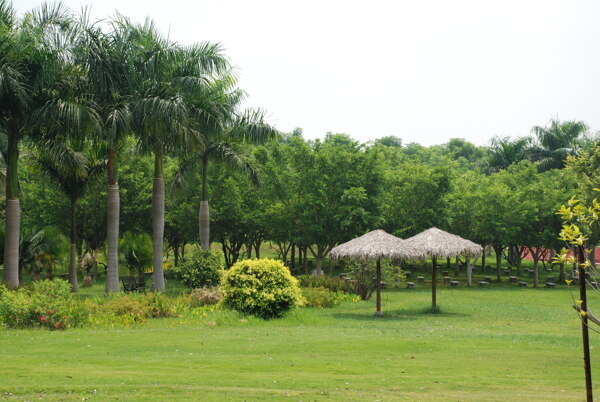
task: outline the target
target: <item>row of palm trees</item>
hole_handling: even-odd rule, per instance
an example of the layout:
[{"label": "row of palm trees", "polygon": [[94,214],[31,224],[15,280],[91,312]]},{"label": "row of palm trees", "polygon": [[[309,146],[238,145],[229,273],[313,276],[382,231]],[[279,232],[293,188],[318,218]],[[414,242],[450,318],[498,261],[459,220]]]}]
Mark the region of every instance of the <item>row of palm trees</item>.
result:
[{"label": "row of palm trees", "polygon": [[588,127],[583,121],[561,121],[557,119],[552,119],[547,126],[534,126],[531,131],[535,137],[521,137],[514,139],[507,137],[494,137],[491,141],[488,151],[487,165],[483,167],[490,173],[506,168],[512,164],[524,160],[530,160],[538,163],[538,170],[542,172],[552,169],[560,169],[564,167],[567,156],[576,154],[580,150],[587,140],[583,135],[587,132]]},{"label": "row of palm trees", "polygon": [[9,286],[19,286],[18,256],[20,216],[18,173],[19,143],[26,136],[38,147],[40,166],[54,179],[71,202],[71,244],[70,277],[73,289],[77,291],[75,214],[77,201],[99,171],[106,171],[108,190],[107,215],[107,292],[119,291],[118,249],[120,204],[118,174],[119,151],[128,136],[136,136],[139,151],[154,157],[154,174],[152,195],[153,289],[164,290],[163,249],[165,190],[163,159],[166,154],[180,154],[184,162],[180,177],[185,177],[185,170],[200,164],[204,180],[199,218],[202,247],[208,250],[209,238],[206,181],[208,160],[215,157],[252,173],[251,169],[234,149],[232,141],[259,141],[277,136],[276,130],[265,123],[263,111],[242,111],[239,106],[245,94],[236,87],[236,76],[220,45],[211,43],[182,46],[162,36],[150,20],[137,25],[121,15],[107,22],[92,21],[85,10],[77,16],[60,4],[44,5],[18,19],[10,2],[0,0],[0,133],[7,137],[7,149],[3,152],[6,163],[6,220],[4,280]]}]

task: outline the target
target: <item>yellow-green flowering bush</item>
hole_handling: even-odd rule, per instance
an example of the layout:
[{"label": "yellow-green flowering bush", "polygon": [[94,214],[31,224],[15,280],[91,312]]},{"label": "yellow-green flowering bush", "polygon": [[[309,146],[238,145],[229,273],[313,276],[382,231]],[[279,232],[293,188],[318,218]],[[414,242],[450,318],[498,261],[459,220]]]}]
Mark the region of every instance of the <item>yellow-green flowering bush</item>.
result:
[{"label": "yellow-green flowering bush", "polygon": [[288,268],[284,266],[282,262],[271,259],[255,259],[253,260],[244,260],[236,263],[226,272],[221,281],[222,302],[224,306],[241,312],[266,319],[282,317],[285,313],[301,304],[303,299],[297,280],[291,274]]}]

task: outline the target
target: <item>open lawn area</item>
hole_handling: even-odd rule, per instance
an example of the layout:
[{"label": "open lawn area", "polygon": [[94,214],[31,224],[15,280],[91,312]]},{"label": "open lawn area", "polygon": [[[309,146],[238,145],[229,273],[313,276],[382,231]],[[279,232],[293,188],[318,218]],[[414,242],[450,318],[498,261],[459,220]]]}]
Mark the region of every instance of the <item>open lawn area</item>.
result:
[{"label": "open lawn area", "polygon": [[[441,289],[437,296],[443,312],[436,314],[424,313],[430,301],[430,291],[423,289],[388,290],[383,295],[384,318],[373,317],[374,302],[346,303],[331,309],[301,309],[280,320],[265,321],[231,312],[201,310],[196,314],[178,318],[150,320],[145,324],[126,329],[49,331],[45,330],[5,330],[0,332],[0,348],[2,359],[0,389],[3,398],[22,400],[193,400],[264,400],[269,399],[306,400],[581,400],[585,397],[579,321],[571,308],[571,299],[567,289],[522,289],[514,288],[480,289]],[[592,332],[592,368],[598,368],[600,361],[597,351],[600,337]],[[589,305],[600,303],[594,294]]]}]

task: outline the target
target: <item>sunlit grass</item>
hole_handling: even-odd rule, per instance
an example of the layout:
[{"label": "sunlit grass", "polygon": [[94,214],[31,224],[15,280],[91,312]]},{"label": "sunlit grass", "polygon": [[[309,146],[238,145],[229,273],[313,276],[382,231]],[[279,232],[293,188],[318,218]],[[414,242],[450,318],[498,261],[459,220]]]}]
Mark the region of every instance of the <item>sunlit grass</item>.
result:
[{"label": "sunlit grass", "polygon": [[[383,318],[374,317],[374,301],[343,304],[333,309],[300,309],[281,320],[265,321],[231,312],[203,310],[183,317],[148,321],[145,325],[126,329],[50,332],[39,330],[5,330],[0,333],[2,357],[0,390],[7,396],[31,400],[41,398],[74,400],[91,399],[176,400],[255,400],[274,399],[299,400],[415,400],[581,400],[584,394],[579,322],[571,307],[571,298],[565,289],[526,289],[510,288],[474,289],[440,289],[438,296],[440,311],[429,315],[430,291],[423,287],[419,289],[388,291],[383,294]],[[597,367],[600,360],[595,352],[599,342],[598,334],[592,333],[592,367]],[[600,303],[600,298],[594,295],[590,304]]]}]

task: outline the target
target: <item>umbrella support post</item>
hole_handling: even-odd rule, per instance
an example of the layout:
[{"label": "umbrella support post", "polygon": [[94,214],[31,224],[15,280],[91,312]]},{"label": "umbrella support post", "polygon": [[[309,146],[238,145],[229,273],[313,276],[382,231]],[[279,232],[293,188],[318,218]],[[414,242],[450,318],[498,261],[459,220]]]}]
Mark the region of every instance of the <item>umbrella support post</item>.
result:
[{"label": "umbrella support post", "polygon": [[381,270],[380,259],[378,259],[376,263],[376,311],[375,315],[379,317],[383,315],[382,311],[381,310]]},{"label": "umbrella support post", "polygon": [[437,265],[436,257],[432,257],[432,308],[435,309],[436,307],[436,274],[437,268],[436,263]]}]

